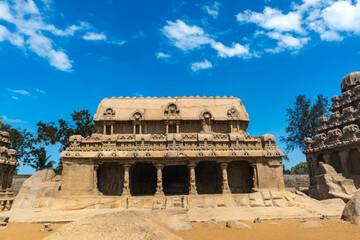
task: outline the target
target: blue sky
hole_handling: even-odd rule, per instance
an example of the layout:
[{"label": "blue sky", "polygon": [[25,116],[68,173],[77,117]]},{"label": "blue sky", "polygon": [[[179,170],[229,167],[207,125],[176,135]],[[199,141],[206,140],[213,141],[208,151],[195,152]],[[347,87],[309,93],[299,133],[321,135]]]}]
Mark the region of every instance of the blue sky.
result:
[{"label": "blue sky", "polygon": [[[284,135],[285,123],[285,108],[292,106],[296,95],[305,94],[314,99],[318,92],[330,97],[340,94],[340,83],[343,76],[359,69],[360,51],[359,39],[360,31],[360,3],[353,1],[307,0],[299,1],[262,0],[242,1],[196,1],[160,0],[156,1],[54,0],[0,0],[0,115],[5,123],[35,131],[37,121],[55,121],[59,118],[69,119],[69,115],[74,110],[89,109],[93,115],[102,98],[124,96],[235,96],[242,100],[250,116],[249,133],[253,135],[273,134],[277,137]],[[288,167],[306,159],[299,151],[290,154],[291,162],[284,164]],[[58,157],[56,148],[50,148],[49,152],[56,161]],[[31,168],[20,166],[20,173],[32,173]],[[283,145],[278,141],[281,150]]]}]

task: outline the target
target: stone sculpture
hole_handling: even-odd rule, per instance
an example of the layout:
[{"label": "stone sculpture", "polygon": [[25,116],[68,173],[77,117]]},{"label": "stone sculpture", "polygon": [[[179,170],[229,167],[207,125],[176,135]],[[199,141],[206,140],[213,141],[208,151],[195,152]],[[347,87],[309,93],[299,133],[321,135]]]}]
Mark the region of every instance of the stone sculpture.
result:
[{"label": "stone sculpture", "polygon": [[[14,199],[14,194],[11,187],[13,178],[14,171],[19,164],[16,158],[16,151],[8,148],[10,144],[9,137],[9,133],[0,130],[0,211],[6,210],[10,210],[10,208]],[[2,125],[2,120],[0,117],[0,128]]]}]

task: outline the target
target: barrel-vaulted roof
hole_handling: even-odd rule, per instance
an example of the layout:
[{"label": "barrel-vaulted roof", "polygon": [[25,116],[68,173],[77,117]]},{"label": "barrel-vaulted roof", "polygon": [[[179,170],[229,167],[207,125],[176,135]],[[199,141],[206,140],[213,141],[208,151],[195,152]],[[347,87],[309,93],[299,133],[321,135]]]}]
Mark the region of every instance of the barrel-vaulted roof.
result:
[{"label": "barrel-vaulted roof", "polygon": [[134,113],[140,113],[143,120],[161,120],[166,118],[165,110],[168,110],[169,106],[176,107],[176,114],[183,120],[199,120],[204,112],[209,112],[213,120],[223,120],[236,119],[244,121],[249,121],[249,117],[241,100],[233,97],[200,97],[171,97],[163,98],[151,97],[129,98],[131,97],[107,98],[103,99],[99,105],[96,113],[94,117],[94,121],[110,120],[125,121],[133,119]]}]

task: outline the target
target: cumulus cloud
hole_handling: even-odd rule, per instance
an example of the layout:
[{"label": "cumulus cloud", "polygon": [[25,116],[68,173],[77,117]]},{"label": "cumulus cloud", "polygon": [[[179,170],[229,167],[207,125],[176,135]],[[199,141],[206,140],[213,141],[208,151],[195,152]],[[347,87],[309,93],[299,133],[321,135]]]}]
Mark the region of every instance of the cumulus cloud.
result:
[{"label": "cumulus cloud", "polygon": [[192,71],[196,71],[194,72],[205,69],[212,68],[212,66],[211,62],[210,62],[206,59],[203,61],[199,62],[195,62],[191,64],[191,67]]},{"label": "cumulus cloud", "polygon": [[47,92],[43,90],[35,88],[34,90],[39,93],[44,94],[48,93]]},{"label": "cumulus cloud", "polygon": [[[74,36],[76,32],[89,30],[91,27],[87,22],[81,22],[76,25],[74,24],[69,26],[64,29],[59,29],[54,25],[45,21],[50,19],[47,14],[50,9],[53,0],[42,0],[43,7],[41,11],[33,0],[14,0],[10,1],[0,1],[0,20],[7,24],[0,24],[0,44],[4,41],[8,41],[13,45],[22,49],[29,50],[37,54],[38,56],[47,60],[51,66],[63,71],[72,71],[72,61],[68,56],[66,52],[56,44],[57,37],[70,37]],[[101,33],[88,32],[82,37],[86,40],[106,40],[106,36]],[[110,42],[113,43],[120,44],[120,42]]]},{"label": "cumulus cloud", "polygon": [[188,25],[181,20],[177,19],[175,22],[167,21],[167,25],[163,27],[163,32],[166,37],[177,47],[183,50],[190,50],[201,46],[206,44],[210,44],[211,40],[207,34],[206,35],[203,29],[197,26],[193,25]]},{"label": "cumulus cloud", "polygon": [[156,55],[157,60],[158,59],[162,59],[160,58],[166,59],[172,57],[168,54],[166,54],[162,52],[158,52]]},{"label": "cumulus cloud", "polygon": [[219,2],[214,2],[212,6],[203,6],[202,8],[204,11],[215,19],[216,19],[219,14],[219,10],[220,4]]},{"label": "cumulus cloud", "polygon": [[274,8],[269,7],[265,7],[263,12],[256,12],[249,10],[242,11],[236,15],[237,21],[241,24],[247,24],[252,23],[257,26],[256,32],[262,32],[267,36],[272,39],[278,40],[276,51],[287,49],[292,50],[296,49],[298,50],[305,46],[311,39],[317,33],[321,40],[326,41],[341,41],[348,36],[360,35],[360,1],[340,0],[303,0],[299,5],[292,2],[290,11],[286,13]]},{"label": "cumulus cloud", "polygon": [[265,7],[263,13],[259,13],[248,10],[244,11],[244,13],[240,13],[236,15],[237,20],[241,23],[254,23],[260,27],[264,28],[264,29],[280,31],[280,32],[287,31],[303,32],[301,19],[301,15],[296,12],[290,12],[287,14],[283,14],[280,10],[268,7]]},{"label": "cumulus cloud", "polygon": [[205,45],[210,45],[210,47],[217,51],[219,56],[223,58],[230,57],[242,57],[249,56],[249,48],[238,43],[233,43],[232,47],[226,47],[223,43],[219,42],[214,39],[201,28],[195,25],[189,25],[179,19],[174,22],[167,21],[167,25],[163,27],[163,31],[164,35],[168,38],[173,45],[184,51],[191,50],[198,48]]}]

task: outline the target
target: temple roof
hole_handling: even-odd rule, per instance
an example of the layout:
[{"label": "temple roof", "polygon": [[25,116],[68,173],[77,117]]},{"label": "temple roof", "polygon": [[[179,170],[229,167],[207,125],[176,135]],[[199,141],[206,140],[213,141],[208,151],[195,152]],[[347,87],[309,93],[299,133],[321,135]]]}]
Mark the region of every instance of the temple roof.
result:
[{"label": "temple roof", "polygon": [[202,113],[206,111],[210,112],[214,120],[229,120],[229,110],[236,110],[237,119],[243,121],[249,121],[249,117],[241,100],[233,97],[193,97],[171,97],[163,98],[152,97],[129,98],[131,97],[107,98],[103,99],[99,105],[93,121],[110,120],[108,119],[122,121],[130,120],[135,112],[141,112],[143,120],[160,120],[164,119],[164,113],[166,109],[171,103],[175,103],[179,112],[180,119],[185,120],[199,120]]}]

